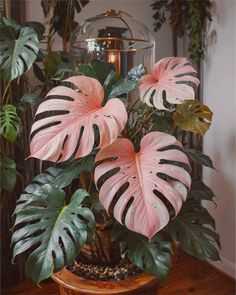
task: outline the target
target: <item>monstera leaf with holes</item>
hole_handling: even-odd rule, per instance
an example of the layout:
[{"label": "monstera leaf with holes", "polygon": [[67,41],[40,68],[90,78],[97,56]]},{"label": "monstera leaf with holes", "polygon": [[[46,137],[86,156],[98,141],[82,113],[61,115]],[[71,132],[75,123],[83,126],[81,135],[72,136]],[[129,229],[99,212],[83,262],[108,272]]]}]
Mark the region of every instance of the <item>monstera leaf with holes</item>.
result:
[{"label": "monstera leaf with holes", "polygon": [[[31,152],[31,157],[57,162],[61,162],[69,159],[72,155],[76,158],[82,157],[91,153],[94,148],[95,142],[95,134],[94,125],[98,127],[100,138],[99,148],[103,148],[114,142],[124,127],[127,121],[127,113],[124,105],[119,99],[115,98],[111,99],[102,107],[102,103],[104,96],[104,91],[101,85],[96,79],[83,76],[73,76],[64,81],[65,86],[58,86],[51,90],[48,94],[45,101],[40,105],[36,113],[36,121],[33,125],[31,135],[32,138],[30,146]],[[74,90],[68,86],[68,82],[73,86]]]},{"label": "monstera leaf with holes", "polygon": [[[59,188],[63,188],[71,184],[74,179],[78,178],[81,173],[89,171],[93,169],[95,165],[94,160],[94,156],[88,156],[77,161],[73,161],[68,167],[63,169],[54,167],[50,167],[46,169],[43,173],[41,173],[33,178],[30,184],[25,188],[23,193],[21,196],[21,200],[25,200],[29,199],[34,192],[44,185],[47,184],[58,187]],[[17,206],[20,208],[20,205]],[[11,179],[13,180],[13,176]]]},{"label": "monstera leaf with holes", "polygon": [[168,239],[164,233],[158,233],[150,240],[143,236],[134,232],[129,231],[125,227],[120,225],[119,223],[115,223],[112,230],[112,240],[119,240],[120,250],[122,256],[127,255],[130,260],[137,266],[143,270],[155,276],[160,280],[164,279],[167,277],[169,270],[171,266],[171,260],[172,248],[171,243]]},{"label": "monstera leaf with holes", "polygon": [[166,104],[164,99],[170,104],[182,104],[185,100],[194,99],[195,95],[195,88],[197,88],[199,81],[196,77],[196,71],[187,59],[183,57],[167,57],[162,59],[157,63],[155,64],[151,74],[148,74],[141,77],[139,87],[141,100],[149,106],[153,106],[160,110],[167,110]]},{"label": "monstera leaf with holes", "polygon": [[14,105],[8,104],[2,107],[0,114],[0,134],[6,138],[6,139],[12,143],[15,142],[15,141],[20,130],[21,125],[21,121],[18,115],[17,116],[16,108]]},{"label": "monstera leaf with holes", "polygon": [[186,131],[190,131],[201,136],[203,136],[209,128],[210,127],[213,114],[209,108],[205,105],[203,105],[200,101],[196,100],[190,100],[181,105],[177,105],[176,111],[173,115],[173,118],[175,125]]},{"label": "monstera leaf with holes", "polygon": [[92,233],[95,223],[91,210],[80,205],[88,193],[81,189],[77,190],[73,195],[69,204],[65,204],[65,192],[59,188],[46,184],[34,192],[34,194],[27,200],[20,198],[16,207],[14,214],[16,215],[15,226],[17,228],[12,237],[12,244],[14,244],[13,257],[33,247],[33,251],[28,257],[26,265],[26,270],[28,277],[39,283],[64,267],[73,262],[80,250],[87,240],[88,235]]},{"label": "monstera leaf with holes", "polygon": [[178,216],[169,223],[167,227],[167,231],[173,240],[178,243],[183,250],[201,260],[220,260],[219,253],[217,247],[220,247],[219,235],[215,231],[215,224],[214,220],[205,208],[201,204],[200,202],[190,198],[184,204]]},{"label": "monstera leaf with holes", "polygon": [[19,32],[10,26],[1,26],[0,49],[0,68],[3,72],[5,77],[9,80],[13,80],[17,78],[30,69],[32,65],[36,59],[39,48],[39,42],[37,34],[33,28],[27,27],[22,27]]},{"label": "monstera leaf with holes", "polygon": [[[113,214],[115,219],[120,223],[124,223],[127,228],[138,233],[142,234],[151,239],[154,234],[162,229],[168,222],[170,218],[169,213],[167,208],[167,204],[174,208],[176,215],[179,211],[181,206],[187,195],[187,190],[190,186],[191,180],[189,173],[183,168],[189,165],[188,158],[181,150],[181,144],[171,135],[160,132],[151,132],[143,137],[140,144],[140,151],[135,153],[133,145],[129,140],[124,138],[118,139],[111,145],[99,152],[96,157],[96,162],[101,161],[95,169],[95,181],[98,187],[100,178],[109,172],[113,170],[113,175],[103,182],[99,192],[99,197],[102,204],[109,213]],[[165,174],[165,178],[160,176]]]}]

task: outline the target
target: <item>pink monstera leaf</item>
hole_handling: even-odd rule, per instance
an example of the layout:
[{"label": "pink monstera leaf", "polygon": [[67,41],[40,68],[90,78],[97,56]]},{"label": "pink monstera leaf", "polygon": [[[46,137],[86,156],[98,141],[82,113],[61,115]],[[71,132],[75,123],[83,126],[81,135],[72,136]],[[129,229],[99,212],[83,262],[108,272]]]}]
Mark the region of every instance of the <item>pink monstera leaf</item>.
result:
[{"label": "pink monstera leaf", "polygon": [[[135,153],[133,145],[129,140],[124,138],[118,139],[111,145],[100,151],[97,155],[96,160],[99,163],[95,170],[95,179],[96,185],[100,188],[99,197],[102,204],[109,214],[113,214],[114,218],[131,230],[142,234],[150,238],[167,224],[170,219],[170,214],[167,207],[173,208],[177,215],[187,195],[187,190],[190,186],[191,180],[189,173],[184,168],[184,166],[189,167],[188,157],[181,150],[182,146],[174,137],[168,134],[160,132],[152,132],[142,138],[140,145],[140,151]],[[170,177],[168,179],[164,179],[163,175]],[[108,179],[109,170],[112,175]],[[179,166],[175,165],[177,161]]]},{"label": "pink monstera leaf", "polygon": [[[64,86],[58,86],[51,90],[48,94],[45,101],[41,103],[36,113],[36,122],[33,124],[31,134],[32,139],[30,145],[31,157],[57,162],[61,162],[69,159],[72,155],[76,158],[82,157],[88,155],[93,149],[95,142],[94,125],[98,126],[100,137],[100,142],[98,147],[103,148],[114,142],[124,127],[127,121],[127,113],[124,105],[118,98],[110,99],[105,106],[101,106],[104,95],[103,86],[95,79],[83,76],[73,76],[64,81]],[[74,86],[73,89],[67,85],[69,83]]]},{"label": "pink monstera leaf", "polygon": [[154,106],[160,110],[165,110],[169,109],[164,105],[164,96],[168,103],[173,104],[181,104],[186,100],[195,99],[195,90],[200,82],[196,77],[196,71],[191,64],[186,58],[182,57],[167,57],[162,59],[157,63],[155,64],[151,74],[145,75],[140,79],[140,83],[139,87],[140,95],[141,100],[150,106]]}]

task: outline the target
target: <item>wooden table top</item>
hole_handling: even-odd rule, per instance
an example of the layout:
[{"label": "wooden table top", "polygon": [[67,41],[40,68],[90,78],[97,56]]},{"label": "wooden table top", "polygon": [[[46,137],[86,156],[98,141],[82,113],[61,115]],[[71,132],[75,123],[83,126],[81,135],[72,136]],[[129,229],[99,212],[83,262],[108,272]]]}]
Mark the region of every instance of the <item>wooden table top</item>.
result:
[{"label": "wooden table top", "polygon": [[[161,283],[157,289],[158,290],[148,291],[141,295],[213,295],[235,295],[235,283],[232,279],[227,277],[210,266],[195,259],[187,255],[181,255],[173,267],[167,280],[165,283]],[[42,283],[41,288],[37,287],[34,282],[26,282],[22,284],[14,286],[2,291],[1,295],[59,295],[59,289],[57,284],[51,281]]]}]

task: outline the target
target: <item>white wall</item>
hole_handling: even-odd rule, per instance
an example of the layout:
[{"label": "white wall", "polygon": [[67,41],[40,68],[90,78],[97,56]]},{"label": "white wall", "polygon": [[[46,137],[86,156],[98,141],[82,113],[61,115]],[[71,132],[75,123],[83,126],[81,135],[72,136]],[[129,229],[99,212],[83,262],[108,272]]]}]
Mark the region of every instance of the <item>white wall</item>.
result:
[{"label": "white wall", "polygon": [[211,156],[216,167],[219,172],[209,169],[204,169],[204,180],[214,191],[217,197],[216,201],[218,205],[216,211],[212,205],[210,209],[216,220],[216,224],[217,230],[220,234],[222,247],[221,252],[222,263],[217,263],[214,265],[233,277],[235,273],[235,201],[236,193],[235,189],[236,183],[236,103],[236,21],[236,2],[233,0],[217,0],[214,4],[214,21],[211,26],[210,31],[206,39],[207,47],[207,56],[204,65],[203,95],[204,103],[208,105],[214,113],[212,125],[208,132],[204,138],[204,152]]},{"label": "white wall", "polygon": [[[76,18],[77,21],[81,21],[105,12],[109,9],[112,8],[117,10],[121,10],[129,14],[134,18],[145,25],[153,34],[156,39],[156,61],[165,56],[172,56],[172,51],[171,30],[167,24],[164,25],[158,33],[154,32],[153,27],[154,20],[152,16],[155,12],[151,9],[150,4],[154,1],[150,0],[90,0],[90,3],[83,8],[81,12]],[[40,0],[27,0],[27,6],[26,4],[27,14],[27,21],[37,21],[42,22],[44,18],[42,10],[40,3]],[[60,48],[60,45],[58,39],[55,40],[56,48]]]}]

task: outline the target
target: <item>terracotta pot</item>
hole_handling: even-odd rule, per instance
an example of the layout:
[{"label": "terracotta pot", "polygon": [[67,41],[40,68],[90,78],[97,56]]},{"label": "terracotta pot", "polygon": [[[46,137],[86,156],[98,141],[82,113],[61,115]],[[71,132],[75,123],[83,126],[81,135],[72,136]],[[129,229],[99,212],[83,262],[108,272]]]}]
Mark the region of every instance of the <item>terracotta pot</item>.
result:
[{"label": "terracotta pot", "polygon": [[[66,269],[61,270],[63,271],[57,273],[52,276],[52,279],[58,283],[60,287],[60,295],[77,295],[94,294],[92,295],[100,294],[104,295],[119,294],[144,294],[143,291],[145,289],[149,289],[158,284],[155,277],[143,272],[143,273],[137,275],[120,281],[96,281],[83,278],[76,275],[70,272]],[[150,294],[148,291],[146,294]]]}]

